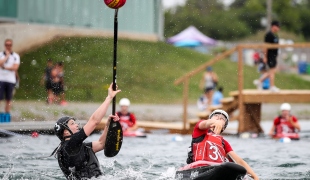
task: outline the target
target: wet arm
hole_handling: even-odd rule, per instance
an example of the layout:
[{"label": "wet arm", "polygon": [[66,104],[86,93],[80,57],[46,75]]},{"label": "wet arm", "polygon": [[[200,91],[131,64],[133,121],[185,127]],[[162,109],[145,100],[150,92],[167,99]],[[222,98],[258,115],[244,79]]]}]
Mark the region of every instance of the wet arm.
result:
[{"label": "wet arm", "polygon": [[106,138],[108,129],[108,126],[106,126],[98,141],[93,141],[92,144],[92,148],[95,153],[104,149],[105,147]]},{"label": "wet arm", "polygon": [[105,100],[101,105],[92,115],[85,126],[84,127],[85,134],[88,136],[91,134],[96,127],[101,121],[105,115],[108,108],[113,98],[120,90],[113,91],[112,88],[112,84],[111,84],[108,91],[109,91],[108,95]]},{"label": "wet arm", "polygon": [[259,180],[259,178],[247,163],[241,158],[233,151],[229,152],[228,155],[232,158],[235,163],[240,165],[244,167],[247,171],[247,173],[251,175],[254,179],[255,180]]}]

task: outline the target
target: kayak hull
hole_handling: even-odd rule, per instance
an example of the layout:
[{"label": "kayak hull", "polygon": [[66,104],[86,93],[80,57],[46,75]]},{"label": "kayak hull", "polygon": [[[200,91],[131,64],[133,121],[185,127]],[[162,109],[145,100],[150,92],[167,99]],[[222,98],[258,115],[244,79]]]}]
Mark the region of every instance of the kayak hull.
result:
[{"label": "kayak hull", "polygon": [[231,180],[235,180],[242,179],[246,174],[246,169],[243,167],[237,164],[230,162],[221,163],[217,163],[205,161],[198,161],[185,166],[181,168],[176,172],[175,179],[180,180]]},{"label": "kayak hull", "polygon": [[126,137],[140,137],[144,138],[147,137],[145,133],[137,131],[123,131],[123,136]]},{"label": "kayak hull", "polygon": [[282,134],[277,134],[272,137],[276,139],[286,138],[290,138],[292,140],[299,140],[300,138],[299,134],[297,133],[280,133]]}]

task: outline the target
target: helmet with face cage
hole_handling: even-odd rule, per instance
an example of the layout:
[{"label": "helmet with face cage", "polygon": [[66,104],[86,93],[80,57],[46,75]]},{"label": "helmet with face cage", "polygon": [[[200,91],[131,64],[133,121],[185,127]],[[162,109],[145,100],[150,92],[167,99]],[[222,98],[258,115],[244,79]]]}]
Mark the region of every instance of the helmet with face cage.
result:
[{"label": "helmet with face cage", "polygon": [[64,117],[63,117],[59,119],[58,120],[55,124],[54,129],[54,131],[57,137],[62,141],[64,141],[65,137],[63,136],[64,130],[68,129],[67,130],[70,132],[71,136],[73,134],[69,127],[68,128],[68,123],[71,119],[75,121],[76,120],[72,117],[66,116]]}]

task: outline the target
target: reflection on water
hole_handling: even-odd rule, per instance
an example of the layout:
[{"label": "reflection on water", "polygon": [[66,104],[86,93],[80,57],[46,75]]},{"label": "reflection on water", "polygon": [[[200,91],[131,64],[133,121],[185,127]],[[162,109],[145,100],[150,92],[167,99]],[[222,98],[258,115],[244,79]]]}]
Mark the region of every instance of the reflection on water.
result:
[{"label": "reflection on water", "polygon": [[[189,135],[183,136],[183,141],[174,141],[181,138],[175,138],[176,135],[160,134],[149,134],[147,138],[124,138],[124,142],[120,152],[115,158],[106,158],[103,152],[97,153],[104,175],[101,179],[141,179],[155,179],[160,180],[169,179],[173,179],[175,170],[186,163],[187,149],[191,140]],[[301,133],[302,137],[301,141],[293,141],[290,143],[282,143],[268,138],[250,139],[241,139],[230,136],[225,137],[231,144],[233,148],[240,156],[244,158],[262,179],[310,179],[310,155],[309,151],[310,147],[310,131]],[[39,159],[39,157],[48,156],[59,143],[58,137],[54,136],[41,135],[37,138],[24,137],[0,138],[0,179],[65,179],[62,174],[54,157],[43,159]],[[89,141],[98,139],[100,135],[96,134],[88,138]],[[306,126],[310,125],[310,121]]]}]

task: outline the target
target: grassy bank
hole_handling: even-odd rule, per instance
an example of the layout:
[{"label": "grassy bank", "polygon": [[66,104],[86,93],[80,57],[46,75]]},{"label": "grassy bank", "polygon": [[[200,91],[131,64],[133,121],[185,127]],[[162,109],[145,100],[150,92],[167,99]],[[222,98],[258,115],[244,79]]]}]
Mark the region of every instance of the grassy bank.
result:
[{"label": "grassy bank", "polygon": [[[103,100],[106,95],[106,88],[112,81],[112,63],[113,43],[113,39],[97,38],[88,38],[61,38],[26,53],[21,56],[21,64],[19,72],[21,79],[20,88],[16,95],[16,99],[23,99],[42,100],[46,97],[44,87],[39,84],[41,78],[45,67],[47,58],[52,58],[55,62],[60,61],[64,61],[65,66],[66,98],[70,101],[94,101],[99,102]],[[119,40],[118,45],[118,59],[117,80],[119,87],[122,91],[117,98],[127,97],[136,103],[174,103],[182,101],[182,86],[174,86],[173,82],[185,73],[208,61],[211,57],[187,49],[177,48],[162,42],[156,43],[126,40]],[[229,91],[237,90],[237,64],[228,60],[224,60],[214,65],[214,69],[219,76],[219,84],[224,87],[225,94],[228,95]],[[305,81],[294,75],[278,74],[276,82],[279,87],[285,89],[305,89],[310,88],[310,82]],[[202,74],[192,77],[190,84],[190,101],[195,102],[201,91],[198,87]],[[252,81],[259,76],[254,67],[245,67],[244,72],[245,76],[245,88],[254,88]]]}]

